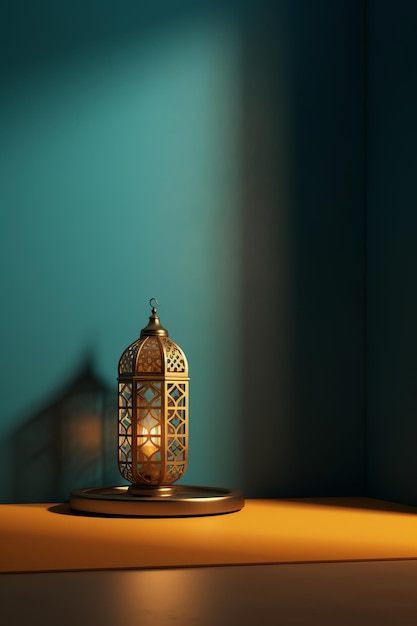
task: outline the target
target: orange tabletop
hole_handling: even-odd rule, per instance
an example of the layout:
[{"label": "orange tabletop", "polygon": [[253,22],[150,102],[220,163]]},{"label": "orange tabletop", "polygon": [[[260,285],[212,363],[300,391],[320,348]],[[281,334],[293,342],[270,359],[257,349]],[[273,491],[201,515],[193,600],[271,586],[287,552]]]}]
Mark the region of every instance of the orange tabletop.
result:
[{"label": "orange tabletop", "polygon": [[100,517],[72,514],[67,504],[0,505],[0,572],[15,572],[143,568],[249,564],[388,559],[417,559],[417,508],[403,506],[365,498],[326,498],[301,500],[247,500],[244,509],[236,513],[209,517],[161,519]]}]

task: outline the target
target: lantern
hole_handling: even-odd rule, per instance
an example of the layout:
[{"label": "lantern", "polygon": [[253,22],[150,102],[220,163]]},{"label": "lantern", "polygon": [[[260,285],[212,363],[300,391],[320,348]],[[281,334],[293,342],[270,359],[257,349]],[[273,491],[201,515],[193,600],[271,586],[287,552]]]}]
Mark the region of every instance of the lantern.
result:
[{"label": "lantern", "polygon": [[148,325],[141,330],[140,337],[123,352],[118,365],[118,462],[120,473],[131,485],[79,489],[71,492],[70,507],[75,510],[89,513],[148,517],[153,516],[165,517],[213,515],[238,511],[244,506],[243,494],[240,490],[217,487],[174,485],[185,473],[188,460],[188,363],[184,352],[169,336],[168,332],[161,324],[154,305],[160,303],[154,297],[149,301],[152,311]]},{"label": "lantern", "polygon": [[188,455],[188,367],[186,356],[180,347],[169,338],[168,332],[161,324],[155,307],[151,303],[160,304],[153,298],[150,302],[152,310],[148,325],[141,331],[140,338],[128,347],[121,356],[118,369],[119,399],[119,428],[118,455],[119,469],[123,477],[132,484],[130,491],[134,493],[146,493],[146,489],[170,485],[183,476],[187,467]]}]

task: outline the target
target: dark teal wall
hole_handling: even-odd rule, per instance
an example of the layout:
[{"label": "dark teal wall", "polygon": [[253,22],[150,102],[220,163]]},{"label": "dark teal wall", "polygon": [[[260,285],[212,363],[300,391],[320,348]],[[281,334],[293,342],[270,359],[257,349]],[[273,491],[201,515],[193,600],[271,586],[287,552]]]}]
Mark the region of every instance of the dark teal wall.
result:
[{"label": "dark teal wall", "polygon": [[364,16],[361,2],[304,2],[278,3],[274,18],[254,20],[247,32],[245,98],[243,212],[244,219],[242,276],[243,292],[242,381],[246,391],[242,405],[245,484],[250,492],[263,495],[290,496],[360,494],[364,491],[364,174]]},{"label": "dark teal wall", "polygon": [[415,2],[404,0],[397,2],[370,0],[369,5],[368,34],[368,256],[368,379],[369,383],[368,406],[368,488],[370,495],[417,505],[417,498],[414,478],[417,472],[417,459],[415,448],[417,437],[417,224],[417,36],[417,6]]},{"label": "dark teal wall", "polygon": [[[162,321],[188,354],[191,368],[191,451],[187,482],[242,486],[248,495],[289,495],[360,494],[364,488],[364,287],[363,283],[364,243],[364,30],[362,2],[343,0],[248,2],[168,2],[151,5],[139,2],[11,2],[2,21],[1,178],[1,385],[0,444],[1,500],[37,499],[31,485],[42,479],[25,461],[33,449],[41,459],[50,453],[44,437],[51,416],[73,415],[77,402],[67,403],[87,353],[92,351],[96,373],[105,389],[114,387],[118,357],[147,321],[149,297],[158,296]],[[44,498],[64,497],[72,476],[68,470],[60,489],[55,485]],[[66,474],[60,457],[48,465]],[[58,428],[54,436],[61,445],[66,436]],[[25,487],[16,495],[14,475]],[[113,465],[106,476],[118,481]]]}]

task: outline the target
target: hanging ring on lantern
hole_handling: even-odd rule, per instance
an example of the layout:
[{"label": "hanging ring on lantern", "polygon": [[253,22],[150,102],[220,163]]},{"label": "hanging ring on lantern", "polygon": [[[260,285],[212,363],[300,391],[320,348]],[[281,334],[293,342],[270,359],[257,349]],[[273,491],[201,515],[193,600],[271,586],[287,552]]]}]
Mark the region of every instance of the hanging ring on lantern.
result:
[{"label": "hanging ring on lantern", "polygon": [[[155,305],[156,304],[158,306],[160,306],[160,304],[157,299],[157,298],[152,297],[154,298],[152,298],[150,299],[149,304],[154,310],[155,306]],[[154,300],[155,304],[154,305],[153,302]]]}]

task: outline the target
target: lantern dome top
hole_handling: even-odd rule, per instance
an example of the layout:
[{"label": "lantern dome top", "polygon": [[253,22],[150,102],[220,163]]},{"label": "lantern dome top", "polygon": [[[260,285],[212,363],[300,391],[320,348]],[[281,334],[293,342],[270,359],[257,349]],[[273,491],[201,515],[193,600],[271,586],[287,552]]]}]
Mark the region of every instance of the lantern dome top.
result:
[{"label": "lantern dome top", "polygon": [[188,362],[183,350],[170,338],[168,332],[160,323],[156,308],[152,304],[153,299],[158,304],[157,299],[151,298],[150,303],[152,310],[148,325],[141,330],[140,337],[125,350],[120,358],[118,370],[119,378],[124,380],[133,376],[143,377],[156,376],[188,378]]}]

